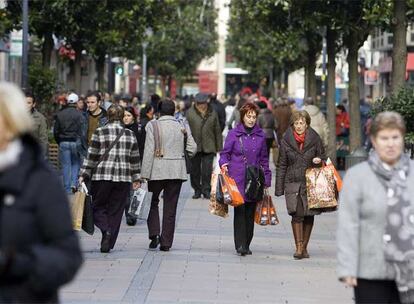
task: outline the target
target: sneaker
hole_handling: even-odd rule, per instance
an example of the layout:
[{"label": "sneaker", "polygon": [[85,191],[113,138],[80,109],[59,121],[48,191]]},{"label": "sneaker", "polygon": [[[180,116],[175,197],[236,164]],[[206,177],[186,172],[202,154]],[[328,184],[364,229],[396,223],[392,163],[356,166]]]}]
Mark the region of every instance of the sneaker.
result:
[{"label": "sneaker", "polygon": [[170,250],[170,247],[164,246],[160,246],[160,250],[163,251],[167,252],[168,251]]},{"label": "sneaker", "polygon": [[157,236],[151,237],[150,236],[151,241],[149,245],[149,249],[156,249],[160,243],[160,237],[158,234]]}]

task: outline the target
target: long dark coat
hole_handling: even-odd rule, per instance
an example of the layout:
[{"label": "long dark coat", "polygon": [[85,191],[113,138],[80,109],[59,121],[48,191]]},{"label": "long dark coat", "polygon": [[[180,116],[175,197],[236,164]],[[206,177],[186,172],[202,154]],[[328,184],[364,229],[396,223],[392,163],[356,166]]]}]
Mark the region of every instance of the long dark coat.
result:
[{"label": "long dark coat", "polygon": [[286,132],[280,145],[280,159],[276,175],[276,184],[275,195],[278,196],[285,194],[286,202],[288,213],[292,215],[296,212],[297,203],[301,201],[304,206],[305,216],[319,214],[320,212],[312,210],[308,210],[307,204],[306,183],[306,179],[305,174],[307,169],[313,166],[313,158],[318,157],[323,160],[326,159],[325,152],[321,138],[310,126],[306,131],[303,151],[300,151],[299,147],[294,137],[292,126]]},{"label": "long dark coat", "polygon": [[82,263],[82,257],[77,236],[72,228],[68,199],[58,177],[43,159],[39,145],[29,136],[22,137],[23,149],[18,163],[0,172],[0,251],[6,258],[6,266],[0,270],[0,303],[56,303],[58,299],[57,292],[58,288],[67,283],[73,278]]}]

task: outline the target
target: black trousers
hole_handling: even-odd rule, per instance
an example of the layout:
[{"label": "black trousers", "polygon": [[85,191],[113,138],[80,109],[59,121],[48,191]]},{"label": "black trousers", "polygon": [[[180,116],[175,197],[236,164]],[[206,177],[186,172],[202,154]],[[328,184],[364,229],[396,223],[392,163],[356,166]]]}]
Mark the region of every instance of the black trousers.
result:
[{"label": "black trousers", "polygon": [[118,236],[126,201],[130,188],[131,183],[125,182],[97,181],[92,181],[91,190],[93,201],[94,224],[103,232],[109,231],[111,234],[110,247],[113,248],[116,242]]},{"label": "black trousers", "polygon": [[198,152],[191,160],[191,174],[190,172],[191,185],[194,190],[196,194],[206,194],[204,195],[210,194],[211,188],[211,176],[213,168],[213,162],[215,155],[214,153],[208,153]]},{"label": "black trousers", "polygon": [[357,286],[354,288],[355,302],[357,304],[373,303],[378,304],[398,304],[402,302],[400,302],[398,290],[395,281],[387,280],[375,280],[357,279]]},{"label": "black trousers", "polygon": [[249,248],[251,242],[253,237],[254,231],[254,218],[256,206],[256,203],[248,202],[238,207],[234,207],[234,236],[235,248],[236,250],[242,247],[245,249]]},{"label": "black trousers", "polygon": [[[173,242],[175,227],[177,206],[181,188],[183,180],[164,180],[148,181],[148,190],[153,193],[151,203],[151,207],[147,221],[150,240],[153,236],[161,235],[160,246],[171,247]],[[162,190],[164,190],[163,195],[164,204],[163,205],[162,232],[161,234],[159,211],[159,195]]]}]

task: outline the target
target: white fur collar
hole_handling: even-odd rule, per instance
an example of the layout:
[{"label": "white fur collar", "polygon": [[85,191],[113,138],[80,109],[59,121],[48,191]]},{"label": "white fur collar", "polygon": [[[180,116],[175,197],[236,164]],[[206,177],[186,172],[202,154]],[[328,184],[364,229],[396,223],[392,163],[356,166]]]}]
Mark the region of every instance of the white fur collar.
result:
[{"label": "white fur collar", "polygon": [[18,162],[20,155],[23,149],[23,147],[22,143],[20,139],[16,139],[8,144],[7,148],[4,150],[0,151],[0,172],[5,170],[10,167],[14,165]]}]

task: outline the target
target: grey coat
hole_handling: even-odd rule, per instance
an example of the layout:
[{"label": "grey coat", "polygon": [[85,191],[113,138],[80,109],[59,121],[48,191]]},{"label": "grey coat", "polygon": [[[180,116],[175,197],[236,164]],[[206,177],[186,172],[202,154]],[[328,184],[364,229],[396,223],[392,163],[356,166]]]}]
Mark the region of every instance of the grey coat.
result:
[{"label": "grey coat", "polygon": [[[383,235],[385,231],[387,206],[387,196],[385,188],[367,162],[364,162],[349,169],[344,179],[343,189],[340,194],[337,236],[337,259],[338,261],[337,272],[339,278],[350,276],[365,279],[386,280],[391,280],[395,279],[395,272],[391,267],[387,267],[383,251]],[[414,168],[414,161],[410,162],[410,172],[407,180],[408,184],[409,197],[411,201],[411,205],[414,207]]]},{"label": "grey coat", "polygon": [[303,151],[300,150],[293,134],[291,126],[286,132],[280,144],[280,158],[277,169],[276,178],[275,195],[278,196],[285,194],[287,209],[289,214],[293,215],[296,211],[298,203],[303,203],[304,211],[305,216],[320,214],[320,211],[314,210],[308,210],[306,187],[306,169],[313,167],[312,159],[318,157],[322,159],[326,159],[325,152],[321,138],[313,129],[309,127],[306,132],[305,141]]},{"label": "grey coat", "polygon": [[[163,157],[159,158],[155,157],[154,152],[155,147],[153,123],[149,122],[146,127],[146,136],[143,160],[141,171],[141,177],[150,180],[161,180],[172,179],[187,180],[187,174],[184,153],[184,136],[182,129],[187,127],[181,124],[172,116],[161,116],[158,120],[161,136],[161,146],[163,153]],[[197,152],[197,146],[189,130],[187,130],[188,136],[186,150],[191,157]]]}]

